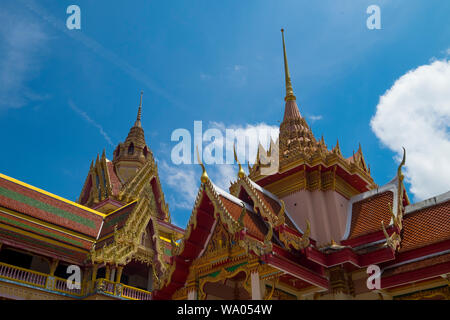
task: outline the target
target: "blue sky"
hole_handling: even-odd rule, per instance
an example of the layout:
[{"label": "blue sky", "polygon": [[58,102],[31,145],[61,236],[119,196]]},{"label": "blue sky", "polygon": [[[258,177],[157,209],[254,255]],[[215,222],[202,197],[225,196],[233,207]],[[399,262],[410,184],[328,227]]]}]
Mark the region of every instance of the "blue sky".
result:
[{"label": "blue sky", "polygon": [[[262,124],[278,127],[284,111],[284,75],[280,28],[284,27],[291,78],[300,110],[318,139],[323,133],[327,146],[333,147],[338,137],[344,156],[350,156],[360,143],[376,183],[382,185],[395,175],[398,162],[399,143],[413,149],[416,133],[395,144],[391,135],[383,135],[389,127],[377,131],[370,126],[382,96],[405,74],[422,66],[436,66],[433,61],[447,61],[450,51],[450,1],[350,1],[252,1],[131,1],[62,1],[2,0],[0,4],[0,133],[2,140],[0,172],[72,200],[78,198],[91,161],[105,148],[110,160],[115,146],[125,138],[136,117],[140,91],[144,90],[143,123],[147,142],[158,160],[162,184],[175,223],[184,227],[189,217],[196,191],[180,190],[180,182],[184,187],[198,186],[201,169],[196,165],[175,166],[170,162],[171,134],[176,128],[185,128],[192,132],[194,121],[240,127]],[[450,106],[445,96],[438,112],[433,114],[439,123],[427,122],[442,142],[440,149],[448,147],[449,136],[448,121]],[[65,25],[67,6],[75,4],[81,8],[81,30],[68,30]],[[367,7],[373,3],[381,8],[381,30],[370,30],[366,28]],[[393,108],[408,117],[408,107],[397,98]],[[233,170],[210,168],[213,179],[226,172],[234,174]],[[449,189],[447,181],[432,192],[443,193]],[[411,198],[419,201],[425,193],[416,192]],[[442,154],[431,152],[430,157],[442,158]]]}]

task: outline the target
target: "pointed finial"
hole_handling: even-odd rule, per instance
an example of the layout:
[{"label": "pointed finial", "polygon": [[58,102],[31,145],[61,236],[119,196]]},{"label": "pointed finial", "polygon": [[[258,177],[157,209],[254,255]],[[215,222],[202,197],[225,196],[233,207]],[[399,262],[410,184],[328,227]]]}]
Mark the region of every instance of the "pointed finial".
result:
[{"label": "pointed finial", "polygon": [[141,91],[140,100],[140,102],[138,110],[137,118],[134,126],[139,127],[141,127],[141,117],[142,107],[142,103],[143,91]]},{"label": "pointed finial", "polygon": [[282,34],[283,50],[284,58],[285,76],[286,94],[285,101],[292,100],[296,100],[296,98],[294,95],[291,80],[289,71],[287,58],[285,45],[284,34],[284,29],[281,29]]},{"label": "pointed finial", "polygon": [[245,175],[245,173],[237,157],[236,149],[236,145],[235,143],[233,148],[234,152],[234,157],[236,162],[238,163],[239,167],[238,176],[239,178],[243,178]]},{"label": "pointed finial", "polygon": [[200,157],[198,149],[198,146],[196,146],[196,150],[198,163],[199,163],[202,168],[203,172],[202,171],[201,179],[200,179],[202,183],[206,183],[207,182],[209,178],[206,172],[205,166],[203,164]]},{"label": "pointed finial", "polygon": [[103,150],[101,159],[102,159],[106,158],[106,154],[105,147]]},{"label": "pointed finial", "polygon": [[333,149],[333,153],[334,152],[337,154],[341,155],[340,145],[339,144],[339,140],[337,139],[336,145]]},{"label": "pointed finial", "polygon": [[406,151],[404,147],[402,147],[403,149],[403,157],[401,162],[398,168],[398,172],[397,173],[398,177],[404,178],[403,177],[402,172],[401,170],[403,166],[404,166],[406,162],[405,163],[406,159]]}]

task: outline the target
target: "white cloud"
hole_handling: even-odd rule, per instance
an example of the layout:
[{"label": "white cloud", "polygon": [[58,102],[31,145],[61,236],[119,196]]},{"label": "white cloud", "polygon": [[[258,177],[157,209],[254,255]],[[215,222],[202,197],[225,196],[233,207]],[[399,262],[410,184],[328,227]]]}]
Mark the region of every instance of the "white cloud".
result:
[{"label": "white cloud", "polygon": [[90,117],[87,113],[80,109],[71,101],[69,101],[69,106],[78,114],[82,117],[89,123],[91,124],[99,130],[99,132],[105,139],[110,145],[114,147],[114,145],[111,139],[108,134],[104,131],[103,127]]},{"label": "white cloud", "polygon": [[44,32],[42,26],[29,18],[22,17],[3,8],[0,12],[0,19],[2,26],[0,29],[0,109],[19,108],[25,105],[30,101],[43,100],[46,96],[41,96],[28,88],[27,83],[35,77],[39,70],[42,50],[46,45],[48,38]]},{"label": "white cloud", "polygon": [[223,165],[218,165],[214,166],[211,173],[209,174],[211,179],[215,185],[228,192],[228,188],[230,187],[230,182],[236,180],[238,169],[237,171],[236,166],[233,165],[221,164]]},{"label": "white cloud", "polygon": [[[250,143],[247,144],[257,146],[260,141],[264,148],[268,149],[270,142],[270,136],[275,141],[278,137],[279,128],[262,123],[255,125],[249,125],[251,124],[226,126],[222,123],[216,122],[210,122],[204,130],[214,128],[219,130],[223,137],[215,137],[215,142],[223,146],[223,163],[227,162],[225,158],[228,152],[231,164],[215,164],[207,165],[206,169],[212,182],[224,190],[228,190],[231,181],[236,179],[238,170],[233,158],[233,141],[230,136],[227,137],[225,133],[226,129],[233,129],[241,137],[246,137]],[[196,163],[192,165],[172,165],[161,159],[160,166],[161,181],[170,188],[171,193],[167,193],[170,206],[176,209],[183,209],[192,210],[199,186],[201,172],[200,167]],[[248,171],[246,163],[247,163],[250,155],[251,163],[254,162],[256,155],[256,149],[251,152],[238,148],[238,157],[242,163],[244,170]],[[205,141],[203,145],[203,161],[205,164],[205,147],[212,142]],[[164,145],[160,147],[164,149],[168,146]],[[169,154],[166,149],[164,153]],[[228,137],[229,142],[226,143]]]},{"label": "white cloud", "polygon": [[411,185],[411,190],[416,200],[425,199],[446,192],[450,189],[450,87],[450,61],[444,60],[438,60],[417,68],[400,77],[394,84],[380,99],[375,116],[371,120],[372,129],[381,142],[396,153],[398,161],[402,151],[402,145],[406,148],[407,155],[406,160],[406,179]]},{"label": "white cloud", "polygon": [[200,178],[193,165],[182,165],[170,166],[167,162],[163,161],[159,167],[160,169],[161,179],[163,183],[169,186],[174,192],[170,198],[170,206],[176,208],[189,210],[193,208],[194,202],[198,191]]},{"label": "white cloud", "polygon": [[[223,136],[216,138],[215,143],[223,146],[223,162],[229,164],[234,163],[234,154],[233,147],[236,140],[237,155],[241,163],[248,163],[252,164],[255,163],[258,145],[261,144],[267,151],[269,147],[271,138],[275,143],[279,135],[279,126],[273,126],[263,123],[256,124],[234,125],[227,126],[221,122],[210,122],[207,127],[219,129]],[[234,135],[226,135],[226,129],[234,131]],[[246,141],[245,145],[241,142]],[[209,142],[205,142],[206,146]]]},{"label": "white cloud", "polygon": [[318,121],[316,120],[320,120],[324,117],[321,115],[311,115],[307,117],[313,122]]}]

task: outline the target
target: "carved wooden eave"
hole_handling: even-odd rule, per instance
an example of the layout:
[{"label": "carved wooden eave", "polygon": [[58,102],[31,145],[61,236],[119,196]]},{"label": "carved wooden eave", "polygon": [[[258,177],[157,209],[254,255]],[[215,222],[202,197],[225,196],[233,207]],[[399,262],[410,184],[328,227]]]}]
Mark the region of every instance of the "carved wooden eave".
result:
[{"label": "carved wooden eave", "polygon": [[171,223],[171,219],[168,202],[166,203],[164,194],[160,181],[157,168],[157,164],[155,163],[154,171],[156,172],[153,179],[155,180],[156,186],[157,189],[159,194],[158,203],[159,206],[164,215],[163,221]]},{"label": "carved wooden eave", "polygon": [[91,173],[93,170],[93,166],[94,164],[92,160],[88,174],[86,177],[83,187],[77,200],[77,203],[81,203],[81,200],[85,192],[90,180],[91,180],[91,184],[93,182],[92,179]]},{"label": "carved wooden eave", "polygon": [[[357,153],[355,156],[355,160],[361,160],[359,161],[351,161],[343,157],[338,146],[338,148],[331,151],[321,148],[319,148],[311,153],[306,154],[298,150],[293,150],[292,155],[296,155],[289,160],[290,161],[284,161],[280,158],[280,167],[278,172],[282,173],[301,165],[306,165],[310,167],[314,167],[320,164],[327,167],[338,164],[339,165],[350,174],[358,174],[368,182],[368,184],[373,184],[373,179],[370,175],[368,168],[366,166],[362,151]],[[257,181],[264,177],[258,169],[258,163],[255,163],[251,168],[249,176],[252,180]]]},{"label": "carved wooden eave", "polygon": [[155,185],[158,191],[159,195],[157,201],[159,207],[164,215],[163,220],[166,222],[170,222],[170,214],[168,204],[166,203],[159,177],[156,164],[153,160],[153,157],[147,161],[143,167],[139,169],[135,176],[126,183],[121,189],[118,195],[118,199],[127,203],[136,199],[140,197],[140,193],[146,185],[151,184],[154,179],[155,181]]},{"label": "carved wooden eave", "polygon": [[311,230],[309,221],[307,219],[306,224],[307,224],[307,228],[305,232],[301,237],[290,230],[289,230],[285,228],[279,228],[279,230],[278,235],[280,240],[288,250],[292,248],[296,250],[301,250],[307,248],[310,244],[310,232]]},{"label": "carved wooden eave", "polygon": [[156,175],[155,169],[155,165],[152,161],[148,160],[143,167],[140,168],[134,177],[125,183],[122,187],[118,195],[118,200],[128,203],[138,198],[140,193],[146,185],[150,183],[152,176]]},{"label": "carved wooden eave", "polygon": [[[406,151],[403,147],[403,158],[397,170],[397,176],[396,176],[398,192],[397,193],[397,211],[395,214],[390,204],[391,218],[389,227],[393,226],[393,231],[390,236],[387,232],[383,221],[381,221],[381,228],[385,236],[386,240],[385,246],[389,247],[396,252],[400,248],[402,239],[402,234],[404,214],[405,208],[403,204],[404,195],[408,196],[405,191],[403,182],[404,176],[402,172],[402,168],[406,162]],[[406,201],[409,202],[409,201],[406,197]]]},{"label": "carved wooden eave", "polygon": [[[246,235],[245,228],[240,222],[235,220],[227,210],[214,186],[209,179],[202,184],[197,195],[192,213],[184,236],[180,241],[179,246],[173,251],[173,257],[175,258],[183,253],[186,243],[189,239],[192,233],[197,227],[198,222],[197,219],[198,211],[205,196],[210,200],[214,208],[214,217],[217,225],[221,224],[227,231],[231,237],[235,237],[237,244],[230,256],[227,254],[230,259],[246,256],[251,253],[258,255],[264,254],[272,250],[272,244],[268,244]],[[160,288],[168,285],[171,281],[172,275],[176,268],[177,262],[174,258],[172,264],[160,280]],[[201,257],[197,257],[199,265],[203,261]]]},{"label": "carved wooden eave", "polygon": [[[243,177],[239,177],[237,181],[231,184],[230,189],[232,195],[239,198],[239,193],[242,187],[250,197],[254,203],[254,207],[255,213],[259,208],[259,211],[265,220],[269,221],[272,225],[276,226],[284,223],[285,219],[284,214],[284,203],[279,203],[281,208],[279,212],[274,212],[266,205],[265,201],[261,198],[252,182],[246,175],[241,176]],[[273,200],[278,202],[278,200],[274,199]]]},{"label": "carved wooden eave", "polygon": [[[105,155],[105,151],[103,151],[101,159],[98,155],[95,163],[92,162],[84,185],[77,202],[80,203],[83,196],[87,191],[86,189],[89,183],[89,178],[91,181],[91,187],[88,199],[87,199],[85,204],[92,205],[100,202],[106,199],[112,195],[112,189],[111,182],[107,165],[107,159]],[[98,186],[97,183],[97,178],[98,180]]]},{"label": "carved wooden eave", "polygon": [[[90,258],[93,263],[103,263],[119,265],[124,265],[128,263],[133,259],[140,261],[149,265],[157,261],[159,266],[160,273],[165,273],[166,265],[163,259],[162,241],[159,236],[158,229],[155,220],[157,217],[156,201],[150,186],[148,185],[141,193],[142,197],[134,208],[123,227],[114,231],[113,242],[101,248],[97,249],[93,247],[90,253]],[[154,249],[143,248],[141,244],[142,239],[149,223],[152,223],[154,232],[152,239],[154,243]]]}]

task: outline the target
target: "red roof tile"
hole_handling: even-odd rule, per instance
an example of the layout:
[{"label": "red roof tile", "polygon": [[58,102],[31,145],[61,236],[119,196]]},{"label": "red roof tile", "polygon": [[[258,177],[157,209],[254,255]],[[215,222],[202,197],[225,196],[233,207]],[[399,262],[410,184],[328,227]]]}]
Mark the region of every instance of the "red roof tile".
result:
[{"label": "red roof tile", "polygon": [[[244,225],[247,229],[247,232],[258,239],[263,240],[266,232],[266,228],[260,218],[254,213],[247,210],[246,214],[243,220]],[[235,203],[220,195],[220,199],[224,205],[227,210],[236,222],[239,218],[242,211],[242,206]]]},{"label": "red roof tile", "polygon": [[386,226],[391,220],[391,214],[389,208],[389,203],[392,208],[393,198],[393,191],[387,191],[352,204],[352,216],[350,233],[348,239],[351,239],[381,230],[381,221],[384,221]]},{"label": "red roof tile", "polygon": [[122,184],[116,174],[114,169],[114,165],[113,163],[108,161],[107,163],[108,173],[110,178],[112,193],[115,197],[119,193],[122,186]]},{"label": "red roof tile", "polygon": [[405,215],[403,222],[403,235],[400,252],[404,252],[435,243],[450,239],[450,201],[445,202],[419,210]]}]

